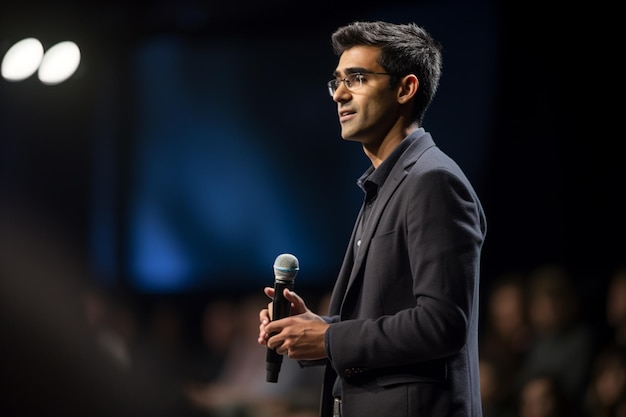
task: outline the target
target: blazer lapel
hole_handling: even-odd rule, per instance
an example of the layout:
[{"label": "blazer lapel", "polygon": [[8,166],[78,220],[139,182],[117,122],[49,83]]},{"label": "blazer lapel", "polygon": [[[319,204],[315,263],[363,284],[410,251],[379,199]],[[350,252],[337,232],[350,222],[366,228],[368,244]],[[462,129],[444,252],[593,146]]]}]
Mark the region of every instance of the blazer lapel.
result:
[{"label": "blazer lapel", "polygon": [[[345,282],[341,287],[347,288],[339,294],[343,293],[344,295],[341,306],[342,309],[351,290],[355,288],[355,284],[359,278],[363,276],[362,271],[371,241],[374,235],[385,207],[407,174],[410,169],[427,149],[435,145],[430,134],[426,132],[422,132],[422,134],[412,139],[410,135],[404,140],[415,140],[407,149],[400,158],[385,181],[384,186],[380,189],[361,238],[361,245],[356,257],[352,256],[354,260],[351,270],[347,268],[345,260],[342,269],[343,274],[347,274],[350,270],[349,280],[346,286]],[[350,241],[349,252],[353,254],[354,234],[354,230]],[[357,225],[362,215],[363,209],[362,207],[357,220]],[[340,274],[340,277],[345,280],[345,275]]]}]

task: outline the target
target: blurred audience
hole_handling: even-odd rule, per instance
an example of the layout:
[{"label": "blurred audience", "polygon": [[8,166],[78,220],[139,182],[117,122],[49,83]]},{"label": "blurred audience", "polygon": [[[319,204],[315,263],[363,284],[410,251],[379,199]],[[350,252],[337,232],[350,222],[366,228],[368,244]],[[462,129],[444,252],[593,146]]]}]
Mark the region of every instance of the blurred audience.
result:
[{"label": "blurred audience", "polygon": [[549,374],[537,374],[524,381],[519,392],[517,407],[518,412],[516,417],[575,417],[580,416],[576,405],[570,401],[564,393],[561,384],[558,379]]},{"label": "blurred audience", "polygon": [[499,360],[481,353],[479,361],[480,383],[480,388],[483,411],[483,417],[514,417],[514,402],[515,398],[510,381],[510,377],[515,377],[515,374],[509,375],[507,363],[502,364]]},{"label": "blurred audience", "polygon": [[606,304],[605,308],[606,320],[606,324],[608,328],[607,342],[617,344],[622,346],[626,346],[626,266],[617,268],[609,278],[608,288],[606,296]]},{"label": "blurred audience", "polygon": [[208,301],[201,311],[196,336],[191,339],[195,341],[192,355],[194,364],[187,376],[186,385],[199,385],[215,381],[221,373],[239,331],[239,319],[236,301],[226,297]]},{"label": "blurred audience", "polygon": [[[235,327],[220,329],[230,340],[227,352],[222,352],[222,363],[210,381],[190,381],[185,390],[186,395],[197,410],[203,410],[208,416],[223,417],[316,417],[322,376],[320,370],[306,368],[301,370],[297,362],[285,356],[277,383],[266,383],[266,351],[250,335],[258,331],[258,312],[261,306],[266,305],[269,300],[256,294],[244,297],[238,304],[235,319],[226,321]],[[220,327],[225,324],[205,317],[203,326]],[[217,310],[221,313],[231,311],[228,306],[222,306]],[[219,304],[210,304],[207,311],[214,311]],[[215,340],[209,339],[211,349],[215,349]]]},{"label": "blurred audience", "polygon": [[481,385],[485,385],[484,390],[490,394],[482,399],[486,409],[493,416],[501,416],[505,408],[512,409],[516,389],[515,382],[531,344],[532,334],[527,312],[527,304],[525,282],[525,276],[520,272],[509,272],[498,277],[486,296],[485,307],[486,311],[483,318],[480,336],[480,344],[481,366],[485,368],[485,374],[481,373]]},{"label": "blurred audience", "polygon": [[0,346],[0,415],[13,417],[48,416],[80,417],[181,416],[180,410],[151,382],[162,377],[156,372],[135,373],[133,369],[120,366],[120,360],[127,360],[124,353],[103,350],[93,318],[88,316],[82,298],[84,286],[91,278],[85,257],[74,240],[68,237],[58,225],[37,211],[31,211],[29,205],[21,205],[13,200],[0,203],[0,314],[0,332],[2,339]]},{"label": "blurred audience", "polygon": [[595,338],[590,323],[579,314],[580,302],[578,291],[568,272],[561,265],[544,265],[531,272],[528,283],[528,313],[533,333],[532,343],[525,357],[520,377],[521,384],[534,376],[547,374],[553,377],[568,401],[579,406],[587,385],[590,365],[595,349]]},{"label": "blurred audience", "polygon": [[[256,312],[270,300],[258,296],[257,290],[227,297],[211,297],[199,303],[194,311],[185,299],[154,298],[149,306],[137,304],[135,299],[95,285],[84,256],[73,242],[51,221],[23,207],[0,204],[0,326],[1,342],[0,415],[15,417],[61,415],[65,417],[124,417],[149,415],[153,417],[317,417],[322,368],[300,368],[297,362],[285,356],[278,383],[266,383],[266,350],[257,344],[258,323]],[[607,280],[605,305],[593,324],[581,308],[579,287],[562,265],[544,265],[528,273],[512,272],[498,276],[484,295],[480,340],[481,392],[485,417],[626,417],[626,267],[617,268]],[[327,308],[329,294],[320,294],[318,311],[323,314]]]},{"label": "blurred audience", "polygon": [[81,292],[80,297],[84,309],[85,319],[96,340],[97,344],[119,364],[122,369],[129,369],[132,365],[132,349],[137,337],[138,325],[135,313],[117,297],[113,297],[104,290],[93,284],[88,283]]},{"label": "blurred audience", "polygon": [[590,417],[626,417],[626,346],[613,344],[603,347],[595,357],[593,362],[591,378],[586,395],[585,409]]}]

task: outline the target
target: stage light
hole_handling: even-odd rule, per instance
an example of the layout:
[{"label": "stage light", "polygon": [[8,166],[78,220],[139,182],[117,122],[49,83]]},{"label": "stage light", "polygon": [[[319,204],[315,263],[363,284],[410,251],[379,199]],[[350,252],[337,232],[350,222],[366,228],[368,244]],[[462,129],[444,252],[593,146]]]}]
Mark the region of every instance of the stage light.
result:
[{"label": "stage light", "polygon": [[38,75],[39,80],[44,84],[49,85],[53,85],[58,84],[66,80],[74,74],[79,65],[81,57],[80,48],[73,42],[69,41],[65,41],[56,44],[47,50],[44,55],[39,66]]},{"label": "stage light", "polygon": [[32,38],[26,38],[14,44],[6,53],[2,61],[1,70],[2,77],[9,81],[20,81],[26,79],[36,72],[40,65],[44,54],[43,46],[39,40],[31,37]]}]

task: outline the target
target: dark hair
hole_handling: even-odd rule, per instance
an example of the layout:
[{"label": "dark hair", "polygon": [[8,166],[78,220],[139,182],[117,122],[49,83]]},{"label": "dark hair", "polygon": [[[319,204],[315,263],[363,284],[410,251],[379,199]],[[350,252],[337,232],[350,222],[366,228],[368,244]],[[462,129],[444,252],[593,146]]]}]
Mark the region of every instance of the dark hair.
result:
[{"label": "dark hair", "polygon": [[333,34],[331,39],[334,52],[338,57],[346,50],[356,46],[376,46],[381,48],[380,60],[379,64],[388,72],[395,75],[390,80],[391,86],[395,85],[401,77],[412,73],[419,79],[419,87],[416,95],[413,113],[413,117],[421,126],[424,115],[436,92],[441,74],[442,62],[442,47],[425,29],[413,23],[405,24],[396,24],[379,21],[373,22],[355,22],[337,29]]}]

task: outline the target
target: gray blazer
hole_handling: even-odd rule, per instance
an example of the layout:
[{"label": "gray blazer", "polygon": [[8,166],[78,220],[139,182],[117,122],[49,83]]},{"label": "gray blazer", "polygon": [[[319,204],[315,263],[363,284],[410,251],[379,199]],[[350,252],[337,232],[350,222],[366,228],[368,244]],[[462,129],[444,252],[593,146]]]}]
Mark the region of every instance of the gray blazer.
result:
[{"label": "gray blazer", "polygon": [[328,354],[320,412],[321,417],[332,417],[332,387],[337,375],[341,378],[343,389],[343,417],[482,417],[478,365],[478,316],[480,255],[486,232],[485,215],[475,191],[459,166],[436,146],[429,133],[421,129],[404,139],[412,142],[391,171],[374,204],[367,227],[363,232],[359,254],[354,253],[355,227],[331,297],[328,320],[332,324],[325,335]]}]

